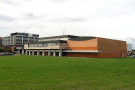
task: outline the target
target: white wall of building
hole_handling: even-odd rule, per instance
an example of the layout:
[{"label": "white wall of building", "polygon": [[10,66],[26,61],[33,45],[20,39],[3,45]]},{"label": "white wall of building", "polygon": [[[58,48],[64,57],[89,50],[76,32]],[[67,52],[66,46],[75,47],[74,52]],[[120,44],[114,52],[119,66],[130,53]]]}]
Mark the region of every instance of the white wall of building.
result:
[{"label": "white wall of building", "polygon": [[128,50],[126,51],[132,51],[132,44],[127,44],[127,48]]}]

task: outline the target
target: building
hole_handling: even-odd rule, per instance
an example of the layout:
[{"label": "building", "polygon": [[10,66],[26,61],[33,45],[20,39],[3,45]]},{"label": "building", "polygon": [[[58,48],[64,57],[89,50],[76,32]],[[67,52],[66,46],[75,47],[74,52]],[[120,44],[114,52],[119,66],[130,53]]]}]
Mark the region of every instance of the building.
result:
[{"label": "building", "polygon": [[49,41],[60,40],[66,41],[72,38],[75,38],[79,36],[69,35],[60,35],[62,36],[58,36],[46,37],[39,38],[39,42]]},{"label": "building", "polygon": [[35,34],[23,33],[13,33],[9,36],[5,37],[3,37],[3,39],[2,43],[4,47],[11,47],[12,49],[12,46],[16,48],[18,50],[22,50],[23,49],[23,45],[26,43],[29,43],[38,42],[39,35]]},{"label": "building", "polygon": [[132,54],[130,55],[135,55],[135,49],[132,49]]},{"label": "building", "polygon": [[77,37],[79,38],[75,38],[67,41],[67,47],[68,51],[67,56],[72,57],[85,57],[100,58],[115,58],[126,57],[127,51],[126,41],[122,41],[109,39],[97,37]]},{"label": "building", "polygon": [[62,50],[66,50],[67,48],[67,40],[69,40],[69,39],[78,37],[79,36],[67,35],[63,35],[59,36],[45,37],[39,38],[39,42],[33,43],[28,43],[24,45],[24,49],[22,53],[25,53],[27,55],[41,55],[56,56],[64,56],[64,53],[62,53]]},{"label": "building", "polygon": [[62,54],[62,50],[66,50],[67,48],[67,42],[66,41],[56,40],[54,41],[47,41],[43,42],[33,43],[25,44],[24,47],[24,51],[21,53],[25,54],[24,53],[27,55],[38,55],[53,56],[64,56]]},{"label": "building", "polygon": [[128,54],[127,52],[128,57],[130,55],[132,55],[132,44],[127,44],[127,50]]},{"label": "building", "polygon": [[0,48],[2,45],[2,38],[0,36]]},{"label": "building", "polygon": [[3,38],[3,44],[4,46],[11,45],[9,46],[14,45],[24,45],[24,43],[26,43],[37,42],[39,37],[40,36],[36,34],[22,33],[12,33],[10,36],[6,37]]},{"label": "building", "polygon": [[127,44],[127,51],[132,51],[132,44]]},{"label": "building", "polygon": [[68,35],[64,35],[62,36],[49,37],[41,38],[40,37],[39,42],[33,43],[28,43],[24,45],[24,51],[23,49],[22,54],[31,55],[35,55],[52,56],[59,56],[76,57],[82,57],[99,58],[117,58],[126,57],[127,52],[127,48],[126,41],[115,40],[103,38],[97,37],[88,37],[76,36]]}]

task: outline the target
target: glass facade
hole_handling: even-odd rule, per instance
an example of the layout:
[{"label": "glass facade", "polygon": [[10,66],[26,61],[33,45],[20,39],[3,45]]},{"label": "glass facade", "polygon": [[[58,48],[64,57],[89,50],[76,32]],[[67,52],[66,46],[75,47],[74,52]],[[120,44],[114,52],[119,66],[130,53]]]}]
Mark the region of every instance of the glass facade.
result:
[{"label": "glass facade", "polygon": [[39,35],[32,34],[24,33],[14,33],[12,34],[10,35],[12,36],[4,37],[3,40],[3,45],[24,45],[25,43],[29,43],[38,42]]},{"label": "glass facade", "polygon": [[54,46],[58,46],[60,44],[58,43],[46,43],[42,44],[29,44],[29,47],[43,47]]}]

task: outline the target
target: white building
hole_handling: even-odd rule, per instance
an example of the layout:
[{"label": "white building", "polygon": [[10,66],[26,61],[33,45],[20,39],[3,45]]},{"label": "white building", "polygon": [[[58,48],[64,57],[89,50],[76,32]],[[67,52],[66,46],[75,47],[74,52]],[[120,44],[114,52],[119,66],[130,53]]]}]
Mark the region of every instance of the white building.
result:
[{"label": "white building", "polygon": [[127,44],[127,50],[128,52],[132,51],[132,44]]},{"label": "white building", "polygon": [[37,34],[21,33],[12,33],[11,35],[7,37],[3,37],[3,41],[2,42],[3,46],[6,46],[11,45],[9,46],[13,45],[11,46],[15,45],[13,46],[18,45],[16,46],[20,45],[24,45],[24,43],[26,43],[37,42],[39,37],[39,35]]}]

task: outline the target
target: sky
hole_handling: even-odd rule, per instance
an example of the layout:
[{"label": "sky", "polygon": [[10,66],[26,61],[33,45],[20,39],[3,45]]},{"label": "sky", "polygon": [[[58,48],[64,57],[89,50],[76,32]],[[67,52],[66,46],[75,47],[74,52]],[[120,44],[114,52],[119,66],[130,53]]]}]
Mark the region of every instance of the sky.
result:
[{"label": "sky", "polygon": [[38,34],[42,37],[51,36],[61,35],[65,34],[85,36],[94,36],[107,38],[123,40],[127,41],[129,43],[133,44],[133,48],[135,48],[135,0],[0,0],[0,36],[4,37],[10,35],[10,33],[17,32],[25,32],[29,33]]}]

